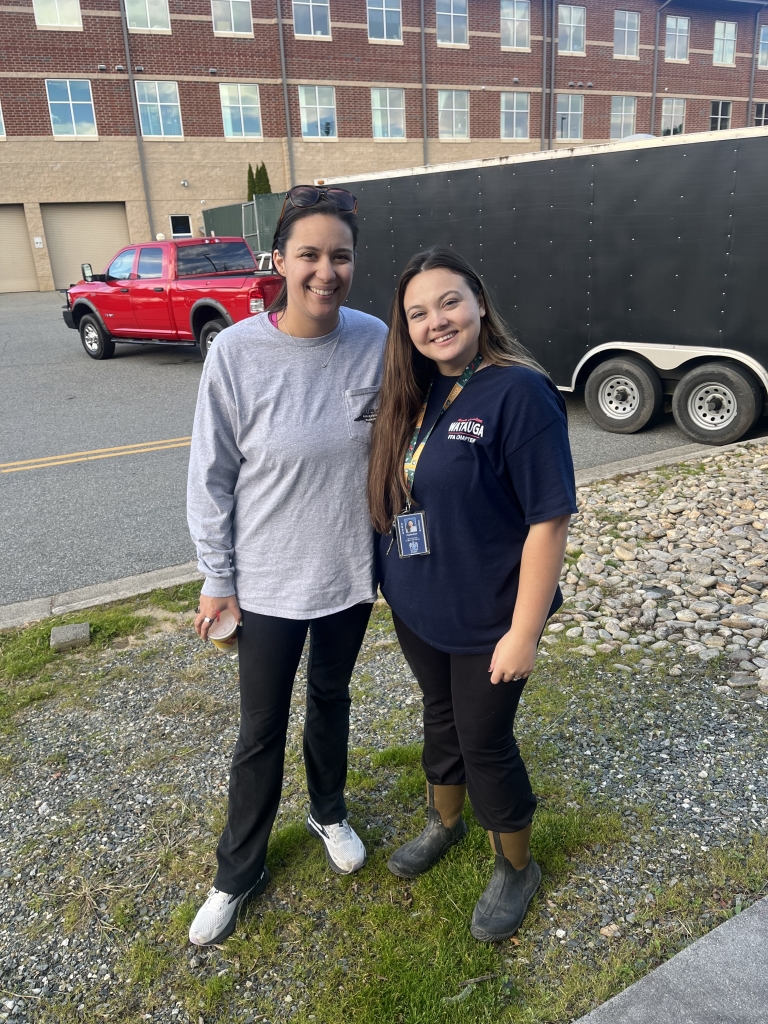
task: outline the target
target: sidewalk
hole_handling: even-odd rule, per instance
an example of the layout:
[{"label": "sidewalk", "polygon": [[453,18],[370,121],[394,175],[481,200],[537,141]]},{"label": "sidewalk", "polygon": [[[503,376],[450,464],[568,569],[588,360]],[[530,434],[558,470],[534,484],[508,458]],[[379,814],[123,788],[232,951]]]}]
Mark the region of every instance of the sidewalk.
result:
[{"label": "sidewalk", "polygon": [[575,1024],[763,1024],[768,1018],[768,971],[766,963],[768,944],[768,897],[726,922],[688,947],[648,975],[580,1020]]}]

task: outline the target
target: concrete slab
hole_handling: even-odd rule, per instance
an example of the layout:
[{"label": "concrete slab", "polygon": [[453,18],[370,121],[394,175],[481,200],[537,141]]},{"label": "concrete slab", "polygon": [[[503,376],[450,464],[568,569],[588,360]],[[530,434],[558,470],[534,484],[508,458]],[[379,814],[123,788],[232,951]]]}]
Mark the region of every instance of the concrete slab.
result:
[{"label": "concrete slab", "polygon": [[765,965],[768,946],[768,897],[737,915],[692,944],[648,975],[574,1024],[764,1024],[768,1018],[768,970]]},{"label": "concrete slab", "polygon": [[55,651],[60,652],[88,645],[90,641],[90,626],[89,622],[84,622],[53,627],[50,636],[50,647]]}]

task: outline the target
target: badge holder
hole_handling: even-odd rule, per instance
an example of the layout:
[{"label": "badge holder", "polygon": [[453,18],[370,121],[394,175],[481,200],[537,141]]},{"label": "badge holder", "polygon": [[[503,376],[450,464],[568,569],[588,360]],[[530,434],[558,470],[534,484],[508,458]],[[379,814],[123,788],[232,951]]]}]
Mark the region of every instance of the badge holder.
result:
[{"label": "badge holder", "polygon": [[428,555],[430,552],[425,511],[416,512],[406,509],[406,511],[394,517],[393,527],[397,541],[399,558],[407,558],[422,555]]}]

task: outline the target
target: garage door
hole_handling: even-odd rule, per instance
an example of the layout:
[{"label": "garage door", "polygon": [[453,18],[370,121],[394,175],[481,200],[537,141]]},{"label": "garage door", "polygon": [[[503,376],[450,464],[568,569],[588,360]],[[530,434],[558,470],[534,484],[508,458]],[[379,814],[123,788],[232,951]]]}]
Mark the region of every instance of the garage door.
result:
[{"label": "garage door", "polygon": [[38,284],[23,205],[0,205],[0,292],[38,291]]},{"label": "garage door", "polygon": [[116,251],[130,242],[124,203],[67,203],[63,204],[40,204],[55,287],[60,290],[82,279],[81,264],[85,262],[90,263],[95,273],[103,273]]}]

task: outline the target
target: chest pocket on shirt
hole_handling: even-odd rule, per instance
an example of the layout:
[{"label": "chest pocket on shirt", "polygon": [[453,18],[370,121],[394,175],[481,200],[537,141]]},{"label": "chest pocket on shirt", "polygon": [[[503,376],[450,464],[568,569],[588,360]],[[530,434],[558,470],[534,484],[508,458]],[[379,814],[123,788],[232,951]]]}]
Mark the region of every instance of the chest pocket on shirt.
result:
[{"label": "chest pocket on shirt", "polygon": [[375,422],[378,409],[378,402],[379,386],[346,390],[344,394],[345,404],[349,434],[352,439],[361,442],[370,444],[373,424]]}]

